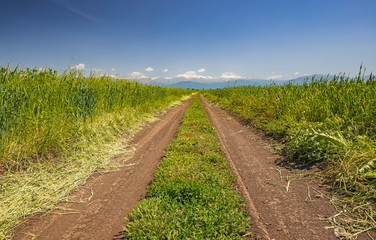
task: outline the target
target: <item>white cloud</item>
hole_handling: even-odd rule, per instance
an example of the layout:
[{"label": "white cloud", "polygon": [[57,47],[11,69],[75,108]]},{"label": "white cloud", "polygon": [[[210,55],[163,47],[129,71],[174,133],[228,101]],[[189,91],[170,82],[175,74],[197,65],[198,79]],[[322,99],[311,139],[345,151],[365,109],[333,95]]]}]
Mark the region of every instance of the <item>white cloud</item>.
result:
[{"label": "white cloud", "polygon": [[144,75],[143,73],[139,72],[132,72],[130,75],[131,78],[134,79],[148,79],[149,77]]},{"label": "white cloud", "polygon": [[154,71],[154,69],[150,67],[148,67],[144,69],[146,70],[144,71],[150,72]]},{"label": "white cloud", "polygon": [[270,80],[274,80],[279,79],[283,77],[282,75],[275,75],[268,77],[265,79]]},{"label": "white cloud", "polygon": [[[192,71],[187,71],[183,73],[178,74],[174,76],[155,76],[153,77],[144,75],[144,73],[140,72],[133,72],[130,74],[130,78],[141,82],[149,83],[153,81],[159,81],[165,83],[170,83],[182,81],[206,82],[217,82],[233,80],[238,79],[247,79],[244,77],[236,74],[232,72],[224,72],[220,74],[222,75],[216,76],[206,75],[200,74],[205,71],[207,71],[203,68],[196,71],[190,70]],[[163,72],[167,72],[169,70],[165,69],[164,68]]]},{"label": "white cloud", "polygon": [[111,71],[115,71],[116,69],[115,68],[111,68]]},{"label": "white cloud", "polygon": [[246,78],[235,74],[231,72],[225,72],[220,75],[222,76],[220,76],[200,75],[194,71],[189,71],[182,74],[177,75],[176,78],[184,78],[190,80],[197,80],[201,81],[203,80],[213,82],[226,80],[227,81],[233,79],[244,79]]},{"label": "white cloud", "polygon": [[168,72],[168,69],[165,69],[161,72],[165,72],[164,73]]},{"label": "white cloud", "polygon": [[299,75],[299,72],[295,72],[294,75]]},{"label": "white cloud", "polygon": [[85,64],[81,63],[77,65],[72,67],[73,70],[84,70],[85,66]]},{"label": "white cloud", "polygon": [[224,72],[226,73],[222,73],[221,78],[229,80],[230,79],[244,79],[244,77],[237,75],[233,74],[235,73],[229,72]]},{"label": "white cloud", "polygon": [[178,74],[177,77],[188,78],[188,79],[193,78],[195,78],[197,76],[195,71],[188,71],[182,74]]},{"label": "white cloud", "polygon": [[175,77],[179,78],[194,79],[203,79],[210,80],[214,78],[211,76],[198,75],[195,71],[188,71],[182,74],[179,74]]},{"label": "white cloud", "polygon": [[103,74],[100,76],[105,76],[110,77],[114,79],[123,80],[127,79],[128,78],[118,76],[111,74]]}]

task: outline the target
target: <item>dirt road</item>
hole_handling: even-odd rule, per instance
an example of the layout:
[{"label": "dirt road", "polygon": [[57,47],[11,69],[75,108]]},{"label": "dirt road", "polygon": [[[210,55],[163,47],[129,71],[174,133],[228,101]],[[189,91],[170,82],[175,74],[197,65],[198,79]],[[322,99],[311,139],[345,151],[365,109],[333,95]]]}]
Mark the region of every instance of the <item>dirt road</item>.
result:
[{"label": "dirt road", "polygon": [[272,239],[281,240],[316,239],[320,240],[327,239],[336,239],[333,229],[326,230],[324,226],[329,226],[329,224],[319,220],[319,216],[326,217],[331,216],[335,211],[328,201],[311,189],[310,193],[311,199],[309,201],[308,192],[308,184],[323,192],[326,190],[316,182],[312,180],[307,180],[298,178],[290,182],[289,186],[287,187],[288,182],[285,177],[292,174],[275,163],[276,157],[267,147],[260,136],[253,130],[244,126],[238,121],[223,111],[211,105],[201,96],[204,107],[208,114],[210,121],[216,130],[226,157],[229,162],[233,172],[238,175],[238,182],[239,188],[246,200],[247,208],[251,215],[252,232],[254,233],[253,239]]},{"label": "dirt road", "polygon": [[174,138],[181,119],[191,99],[183,101],[183,104],[174,107],[170,109],[163,115],[159,121],[150,124],[137,134],[131,144],[136,149],[133,157],[127,161],[128,167],[124,167],[117,171],[101,175],[95,173],[89,180],[82,190],[90,190],[88,194],[92,194],[92,198],[88,201],[81,203],[70,203],[60,204],[60,207],[71,209],[78,213],[63,214],[67,212],[60,212],[60,214],[49,214],[45,216],[38,216],[26,218],[27,223],[20,226],[15,229],[14,239],[98,239],[121,239],[122,235],[121,231],[124,221],[124,217],[130,212],[137,202],[145,197],[146,192],[145,188],[152,180],[152,175],[156,168],[159,161],[163,156],[164,150],[169,142]]},{"label": "dirt road", "polygon": [[[336,239],[333,229],[324,229],[330,224],[320,220],[320,217],[329,217],[336,211],[323,195],[311,189],[309,191],[308,184],[324,194],[328,194],[318,181],[295,177],[287,170],[275,163],[277,156],[273,154],[262,135],[247,127],[224,111],[214,107],[201,97],[202,102],[212,124],[216,129],[225,155],[234,173],[238,175],[238,187],[241,193],[246,199],[247,210],[250,211],[253,236],[249,239],[273,239],[277,240],[290,239],[298,240],[307,239]],[[146,193],[145,188],[152,180],[152,176],[167,144],[174,137],[180,121],[190,101],[186,99],[182,105],[170,109],[157,122],[150,124],[137,134],[131,145],[135,147],[135,155],[127,162],[130,166],[122,168],[118,171],[102,175],[98,174],[93,175],[81,191],[87,191],[88,195],[93,194],[91,200],[81,203],[62,203],[60,207],[73,209],[78,213],[64,214],[52,214],[27,218],[28,223],[17,227],[15,231],[15,239],[48,239],[120,239],[124,236],[121,233],[125,215],[129,213],[139,200],[143,199]]]}]

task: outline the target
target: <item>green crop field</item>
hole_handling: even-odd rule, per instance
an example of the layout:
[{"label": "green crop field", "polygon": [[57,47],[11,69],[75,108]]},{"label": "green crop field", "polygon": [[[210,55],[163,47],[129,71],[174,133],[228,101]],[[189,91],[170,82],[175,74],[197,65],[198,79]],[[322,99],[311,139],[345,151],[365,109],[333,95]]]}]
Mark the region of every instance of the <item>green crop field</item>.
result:
[{"label": "green crop field", "polygon": [[80,71],[68,70],[62,73],[48,69],[41,71],[34,69],[13,69],[9,67],[1,67],[0,72],[0,221],[0,239],[6,238],[7,232],[18,223],[19,219],[27,215],[54,208],[55,204],[65,198],[71,190],[84,183],[86,178],[94,171],[100,168],[107,168],[116,165],[111,160],[112,156],[123,153],[127,138],[142,122],[152,118],[154,112],[160,111],[192,92],[186,90],[146,85],[122,79],[116,79],[106,75],[102,76],[97,75],[85,76]]},{"label": "green crop field", "polygon": [[[141,116],[161,109],[170,103],[177,100],[189,92],[181,89],[172,89],[155,86],[149,86],[135,82],[124,80],[119,81],[108,76],[94,76],[84,77],[80,72],[68,70],[61,74],[50,69],[43,71],[39,71],[35,69],[14,69],[1,67],[0,72],[0,139],[1,143],[0,152],[1,161],[0,166],[0,171],[19,171],[31,167],[33,163],[47,161],[74,145],[79,137],[85,130],[85,126],[104,118],[109,114],[125,115],[127,117],[121,124],[131,125],[133,115]],[[121,123],[120,119],[112,119],[114,130],[118,127],[117,122]]]},{"label": "green crop field", "polygon": [[318,164],[324,170],[324,174],[331,184],[332,189],[342,196],[342,203],[345,210],[359,216],[358,222],[347,223],[343,219],[343,224],[347,225],[347,229],[353,232],[374,229],[376,225],[374,207],[376,196],[376,78],[372,76],[364,78],[360,72],[357,77],[351,78],[341,75],[329,80],[323,78],[319,80],[308,80],[301,84],[287,84],[280,86],[274,84],[262,87],[246,86],[204,91],[204,95],[212,101],[240,116],[252,125],[283,142],[282,151],[289,161],[293,161],[303,166]]}]

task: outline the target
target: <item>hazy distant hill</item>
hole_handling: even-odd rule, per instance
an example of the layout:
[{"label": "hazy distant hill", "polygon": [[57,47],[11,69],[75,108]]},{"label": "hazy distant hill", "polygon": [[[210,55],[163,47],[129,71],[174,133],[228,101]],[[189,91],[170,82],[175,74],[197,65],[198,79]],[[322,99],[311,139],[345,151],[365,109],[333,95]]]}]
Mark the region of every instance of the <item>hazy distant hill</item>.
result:
[{"label": "hazy distant hill", "polygon": [[259,79],[247,80],[241,79],[228,81],[218,82],[210,82],[212,83],[203,82],[183,81],[171,84],[155,83],[157,85],[164,86],[181,88],[190,89],[212,89],[229,87],[240,86],[263,86],[274,83],[278,85],[282,85],[290,82],[294,84],[301,84],[307,81],[311,81],[313,77],[315,79],[325,78],[332,79],[334,76],[319,74],[314,75],[305,76],[290,80],[271,80]]},{"label": "hazy distant hill", "polygon": [[[328,75],[318,74],[314,75],[300,77],[289,81],[295,84],[301,84],[305,82],[306,81],[310,81],[314,78],[316,80],[318,80],[322,78],[325,79],[331,80],[335,77],[333,75]],[[365,76],[361,76],[362,79],[369,80],[369,79],[371,76],[372,75],[367,75]],[[357,76],[353,76],[349,78],[357,78]],[[345,79],[346,78],[349,76],[345,75]],[[338,79],[338,74],[337,77]]]},{"label": "hazy distant hill", "polygon": [[[240,86],[249,86],[247,85],[256,86],[262,86],[273,83],[273,81],[269,80],[250,80],[238,79],[240,80],[235,80],[220,82],[216,82],[208,83],[202,82],[184,81],[172,84],[168,84],[167,86],[172,87],[184,88],[199,89],[212,89],[229,87]],[[276,84],[283,84],[287,81],[275,81]]]},{"label": "hazy distant hill", "polygon": [[288,82],[290,82],[296,84],[301,84],[307,81],[311,81],[313,79],[318,80],[322,78],[325,79],[329,79],[329,80],[333,79],[333,76],[331,75],[316,74],[316,75],[305,76],[299,77],[298,78],[287,81]]}]

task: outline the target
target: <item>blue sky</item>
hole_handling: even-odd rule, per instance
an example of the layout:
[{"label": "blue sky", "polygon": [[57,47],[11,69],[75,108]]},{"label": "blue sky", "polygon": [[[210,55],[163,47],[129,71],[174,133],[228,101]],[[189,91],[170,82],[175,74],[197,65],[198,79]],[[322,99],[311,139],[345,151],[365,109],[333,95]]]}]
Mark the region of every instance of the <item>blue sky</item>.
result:
[{"label": "blue sky", "polygon": [[324,74],[357,73],[361,63],[366,66],[368,72],[376,72],[376,1],[372,0],[241,0],[36,0],[2,0],[0,11],[0,65],[20,65],[24,67],[49,67],[60,70],[74,66],[81,68],[87,73],[96,69],[104,73],[131,76],[142,81],[162,81],[166,82],[176,80],[210,81],[229,80],[237,78],[258,79],[290,79],[308,74],[320,73]]}]

